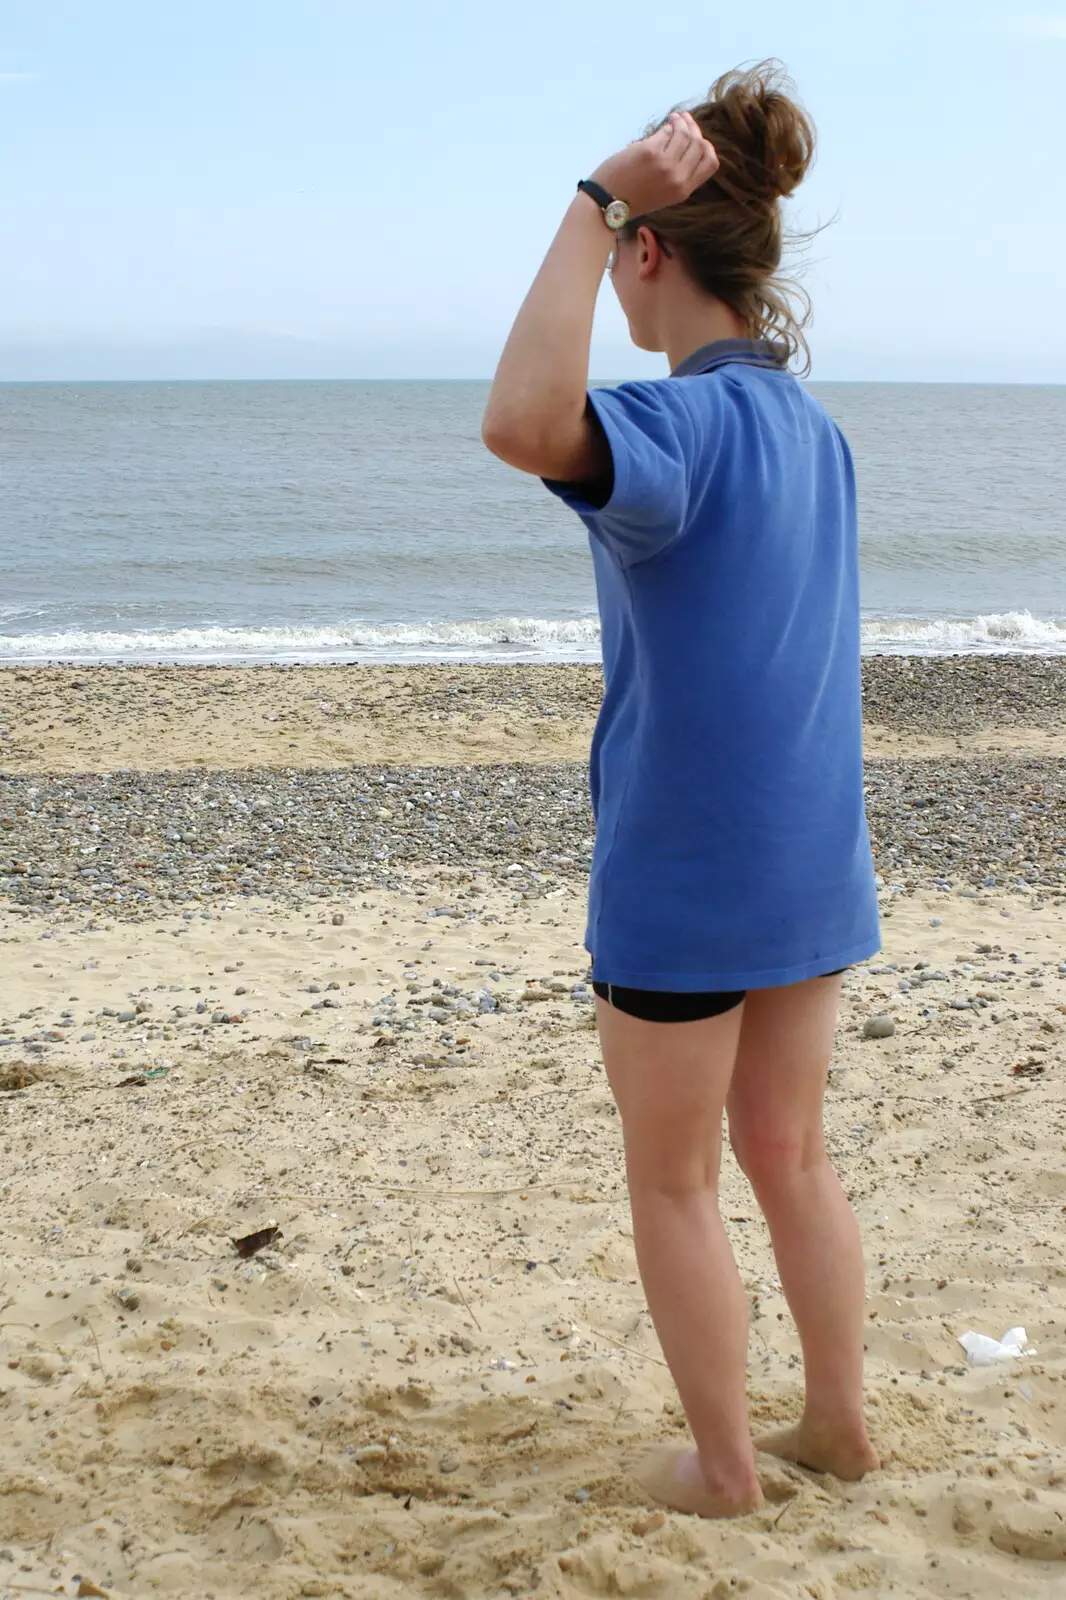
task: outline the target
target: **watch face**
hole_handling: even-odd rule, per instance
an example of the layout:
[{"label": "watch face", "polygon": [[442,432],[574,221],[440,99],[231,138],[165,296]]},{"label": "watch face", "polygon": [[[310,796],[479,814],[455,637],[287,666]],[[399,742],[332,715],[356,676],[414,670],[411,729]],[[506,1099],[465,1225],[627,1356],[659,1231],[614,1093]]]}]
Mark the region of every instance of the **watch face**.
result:
[{"label": "watch face", "polygon": [[616,230],[621,228],[629,221],[630,213],[628,205],[622,200],[614,200],[604,209],[604,216],[608,226]]}]

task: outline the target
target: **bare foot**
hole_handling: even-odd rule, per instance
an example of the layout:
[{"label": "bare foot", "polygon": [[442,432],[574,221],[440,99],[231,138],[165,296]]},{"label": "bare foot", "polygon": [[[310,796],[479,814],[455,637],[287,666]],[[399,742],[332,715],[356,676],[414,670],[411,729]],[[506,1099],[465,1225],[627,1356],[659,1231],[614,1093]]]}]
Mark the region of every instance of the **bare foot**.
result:
[{"label": "bare foot", "polygon": [[713,1494],[707,1486],[702,1473],[697,1452],[690,1448],[666,1446],[649,1453],[637,1464],[633,1474],[640,1486],[652,1501],[682,1513],[707,1518],[724,1518],[744,1515],[763,1506],[763,1498],[757,1483],[752,1492],[736,1497]]},{"label": "bare foot", "polygon": [[819,1428],[802,1421],[795,1426],[766,1433],[755,1438],[755,1449],[818,1472],[830,1474],[844,1481],[856,1481],[880,1467],[878,1455],[865,1435],[843,1434]]}]

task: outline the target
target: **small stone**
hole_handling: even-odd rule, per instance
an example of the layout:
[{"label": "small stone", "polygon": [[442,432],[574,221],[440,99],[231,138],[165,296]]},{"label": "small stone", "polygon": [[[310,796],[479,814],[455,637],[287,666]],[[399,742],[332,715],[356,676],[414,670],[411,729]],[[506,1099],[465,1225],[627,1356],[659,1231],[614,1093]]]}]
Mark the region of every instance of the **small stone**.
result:
[{"label": "small stone", "polygon": [[459,1470],[461,1464],[460,1459],[456,1453],[452,1451],[448,1451],[443,1454],[438,1463],[439,1469],[443,1474],[450,1474]]},{"label": "small stone", "polygon": [[127,1022],[135,1020],[137,1016],[136,1010],[126,1010],[118,1013],[118,1020],[121,1022]]},{"label": "small stone", "polygon": [[134,1291],[126,1288],[118,1290],[116,1297],[124,1310],[134,1311],[138,1309],[140,1304],[140,1296]]},{"label": "small stone", "polygon": [[640,1515],[632,1524],[632,1532],[638,1537],[644,1537],[649,1533],[661,1529],[665,1524],[665,1514],[661,1511]]},{"label": "small stone", "polygon": [[864,1039],[877,1040],[890,1038],[895,1034],[896,1026],[892,1017],[886,1014],[882,1014],[868,1018],[864,1025],[863,1034]]},{"label": "small stone", "polygon": [[345,922],[345,918],[343,913],[334,913],[331,920],[333,926],[338,927],[343,926]]},{"label": "small stone", "polygon": [[143,1270],[143,1264],[140,1258],[131,1255],[126,1262],[126,1268],[128,1272],[139,1273]]}]

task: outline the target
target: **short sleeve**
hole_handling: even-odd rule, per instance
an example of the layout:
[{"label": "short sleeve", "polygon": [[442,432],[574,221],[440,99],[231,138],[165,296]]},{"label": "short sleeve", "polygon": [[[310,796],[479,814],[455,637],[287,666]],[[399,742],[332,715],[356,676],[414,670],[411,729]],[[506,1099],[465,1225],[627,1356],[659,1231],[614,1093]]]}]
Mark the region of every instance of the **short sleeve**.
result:
[{"label": "short sleeve", "polygon": [[630,383],[614,389],[591,389],[588,398],[606,437],[613,463],[613,481],[609,499],[600,507],[590,501],[582,485],[546,481],[546,486],[581,517],[591,534],[611,550],[623,566],[633,565],[663,551],[684,529],[688,520],[694,471],[701,449],[695,419],[677,391],[677,379],[657,382]]}]

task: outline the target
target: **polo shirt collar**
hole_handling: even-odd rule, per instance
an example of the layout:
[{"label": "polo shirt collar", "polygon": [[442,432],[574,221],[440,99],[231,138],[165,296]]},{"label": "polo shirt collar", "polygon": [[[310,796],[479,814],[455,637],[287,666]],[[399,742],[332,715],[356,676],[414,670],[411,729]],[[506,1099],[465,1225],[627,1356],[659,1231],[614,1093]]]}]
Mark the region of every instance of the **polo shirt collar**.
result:
[{"label": "polo shirt collar", "polygon": [[725,339],[703,346],[680,363],[670,375],[675,378],[691,376],[706,373],[726,364],[736,363],[765,368],[784,370],[787,365],[787,352],[784,346],[768,340]]}]

